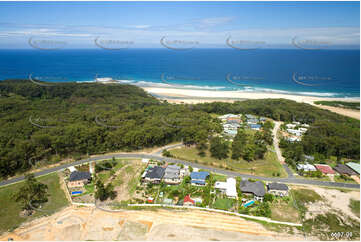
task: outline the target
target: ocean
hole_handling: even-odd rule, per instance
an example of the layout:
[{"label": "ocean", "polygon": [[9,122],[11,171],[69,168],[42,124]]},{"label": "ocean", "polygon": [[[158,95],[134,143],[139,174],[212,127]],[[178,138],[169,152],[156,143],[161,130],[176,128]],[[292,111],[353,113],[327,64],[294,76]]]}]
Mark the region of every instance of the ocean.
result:
[{"label": "ocean", "polygon": [[237,90],[247,92],[267,92],[324,97],[360,97],[360,50],[320,50],[288,49],[265,49],[247,50],[225,49],[206,49],[174,50],[163,48],[165,49],[127,49],[119,50],[89,49],[75,50],[71,49],[55,50],[0,50],[0,79],[29,78],[50,82],[65,82],[69,81],[84,82],[95,81],[95,78],[111,78],[121,83],[128,83],[141,86],[170,87],[215,90]]}]

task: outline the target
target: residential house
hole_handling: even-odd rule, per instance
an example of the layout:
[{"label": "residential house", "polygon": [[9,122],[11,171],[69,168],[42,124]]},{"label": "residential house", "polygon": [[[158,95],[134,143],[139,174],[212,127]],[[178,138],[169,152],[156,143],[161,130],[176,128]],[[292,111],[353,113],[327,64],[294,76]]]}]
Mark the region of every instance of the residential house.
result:
[{"label": "residential house", "polygon": [[333,169],[340,174],[345,175],[351,176],[353,175],[357,175],[357,171],[356,173],[354,170],[347,166],[343,164],[337,164]]},{"label": "residential house", "polygon": [[347,164],[346,162],[346,166],[347,166],[353,170],[359,175],[360,173],[360,164],[352,162],[348,162]]},{"label": "residential house", "polygon": [[323,174],[328,175],[334,175],[335,173],[335,172],[330,166],[323,164],[315,164],[317,165],[313,165],[315,166],[317,170],[321,171]]},{"label": "residential house", "polygon": [[286,124],[286,127],[289,129],[293,129],[297,126],[294,124]]},{"label": "residential house", "polygon": [[255,115],[247,114],[245,115],[247,119],[256,119],[257,117]]},{"label": "residential house", "polygon": [[225,129],[224,132],[226,134],[230,136],[235,137],[236,136],[238,131],[236,130]]},{"label": "residential house", "polygon": [[249,124],[249,127],[253,130],[260,130],[261,126],[262,125],[256,124]]},{"label": "residential house", "polygon": [[307,161],[309,161],[313,162],[314,160],[314,156],[310,155],[304,155],[304,159]]},{"label": "residential house", "polygon": [[288,193],[289,189],[287,185],[282,183],[269,183],[267,186],[268,193],[278,196],[282,197],[284,196],[288,196]]},{"label": "residential house", "polygon": [[82,187],[87,184],[91,181],[91,176],[90,172],[74,171],[70,174],[68,185],[69,188],[78,187]]},{"label": "residential house", "polygon": [[255,200],[262,201],[263,201],[263,198],[266,192],[264,186],[264,185],[261,181],[251,182],[248,180],[242,180],[240,183],[240,189],[242,192],[243,193],[247,194],[251,194],[253,195]]},{"label": "residential house", "polygon": [[202,186],[206,184],[206,179],[209,175],[209,172],[202,171],[200,172],[191,172],[190,176],[191,178],[191,184],[194,185],[198,185]]},{"label": "residential house", "polygon": [[261,122],[265,122],[267,119],[264,117],[260,117],[259,120]]},{"label": "residential house", "polygon": [[299,130],[291,129],[287,129],[287,132],[294,135],[299,136],[303,135],[301,134],[303,133]]},{"label": "residential house", "polygon": [[179,184],[181,182],[180,175],[180,167],[176,165],[168,165],[165,170],[165,173],[163,179],[166,184]]},{"label": "residential house", "polygon": [[308,172],[309,171],[316,171],[316,168],[314,166],[307,163],[305,164],[299,164],[296,166],[298,171],[299,170],[300,170]]},{"label": "residential house", "polygon": [[301,138],[300,137],[290,136],[292,137],[287,137],[286,140],[292,142],[300,142],[301,140]]},{"label": "residential house", "polygon": [[215,188],[220,190],[221,191],[226,194],[227,197],[236,199],[237,198],[236,181],[234,178],[227,178],[227,181],[225,182],[216,182],[215,184]]},{"label": "residential house", "polygon": [[143,181],[155,184],[159,184],[161,181],[163,177],[165,172],[165,168],[159,166],[156,166],[149,168],[146,173],[143,179]]},{"label": "residential house", "polygon": [[192,199],[191,199],[190,195],[186,195],[184,198],[183,203],[184,206],[193,206],[195,205],[195,201]]},{"label": "residential house", "polygon": [[256,124],[260,121],[258,119],[254,118],[250,119],[248,119],[247,122],[247,124]]},{"label": "residential house", "polygon": [[299,128],[299,132],[300,130],[303,134],[304,133],[307,131],[307,128]]}]

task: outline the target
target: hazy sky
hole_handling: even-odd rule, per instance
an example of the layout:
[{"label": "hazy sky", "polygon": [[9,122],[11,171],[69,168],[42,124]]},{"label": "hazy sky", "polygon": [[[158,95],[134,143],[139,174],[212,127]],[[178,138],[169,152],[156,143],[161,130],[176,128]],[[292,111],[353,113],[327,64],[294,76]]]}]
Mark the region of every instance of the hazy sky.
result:
[{"label": "hazy sky", "polygon": [[235,43],[239,41],[256,41],[267,43],[267,47],[278,46],[289,46],[293,38],[313,39],[326,42],[338,46],[359,46],[360,20],[360,2],[213,2],[48,2],[0,2],[0,48],[29,48],[28,39],[41,44],[40,40],[49,39],[54,40],[54,44],[66,43],[67,48],[97,48],[93,40],[98,37],[99,42],[105,44],[121,44],[130,43],[136,47],[160,47],[160,39],[165,36],[170,40],[177,40],[192,41],[205,47],[213,46],[224,47],[226,39],[231,36]]}]

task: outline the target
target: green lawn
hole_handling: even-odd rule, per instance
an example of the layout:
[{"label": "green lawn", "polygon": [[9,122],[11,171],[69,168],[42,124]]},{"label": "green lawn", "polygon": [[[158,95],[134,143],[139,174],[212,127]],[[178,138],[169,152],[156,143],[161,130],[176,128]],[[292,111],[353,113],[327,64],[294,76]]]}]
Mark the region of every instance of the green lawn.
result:
[{"label": "green lawn", "polygon": [[213,207],[217,209],[227,210],[234,206],[234,200],[226,198],[219,198],[214,202]]},{"label": "green lawn", "polygon": [[198,150],[193,147],[183,147],[185,148],[180,148],[169,150],[172,155],[177,158],[191,161],[200,163],[208,166],[217,167],[225,169],[228,169],[242,173],[262,176],[269,177],[273,177],[273,174],[279,172],[281,177],[287,177],[287,174],[279,162],[278,162],[276,154],[274,152],[268,151],[265,155],[265,159],[248,162],[244,160],[235,160],[228,158],[223,160],[219,160],[210,156],[210,154],[207,150],[205,158],[198,155]]},{"label": "green lawn", "polygon": [[50,174],[36,179],[43,183],[48,185],[48,192],[50,196],[48,198],[48,202],[42,207],[43,211],[37,211],[32,215],[26,218],[20,217],[19,214],[22,210],[20,205],[13,200],[12,197],[20,188],[23,184],[23,182],[7,186],[0,188],[0,229],[0,233],[13,229],[19,226],[21,223],[26,222],[43,215],[49,215],[55,212],[68,205],[68,200],[67,200],[64,192],[61,188],[59,182],[59,177],[57,173]]}]

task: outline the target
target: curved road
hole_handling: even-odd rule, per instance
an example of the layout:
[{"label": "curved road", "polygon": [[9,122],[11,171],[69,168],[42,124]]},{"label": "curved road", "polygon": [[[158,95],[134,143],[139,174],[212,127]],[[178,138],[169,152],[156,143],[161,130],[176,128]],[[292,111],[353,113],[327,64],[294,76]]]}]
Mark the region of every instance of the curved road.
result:
[{"label": "curved road", "polygon": [[[38,172],[34,173],[35,176],[42,176],[51,173],[63,170],[71,166],[78,165],[92,161],[99,161],[107,159],[112,159],[112,157],[119,158],[144,158],[165,161],[169,163],[176,163],[191,166],[196,168],[208,170],[208,171],[221,174],[228,176],[257,179],[265,181],[269,181],[286,183],[293,184],[317,185],[322,186],[329,186],[343,188],[353,188],[360,189],[360,185],[358,184],[341,183],[313,180],[304,179],[296,178],[288,177],[290,178],[280,178],[264,177],[245,174],[241,174],[237,172],[225,170],[217,168],[210,167],[174,158],[163,157],[159,155],[153,154],[146,154],[124,153],[117,153],[119,154],[104,155],[100,155],[96,157],[89,158],[80,160],[75,162],[51,168]],[[3,186],[15,183],[24,180],[24,176],[19,177],[15,178],[9,180],[1,181],[0,186]],[[180,146],[179,145],[172,145],[172,147]]]}]

